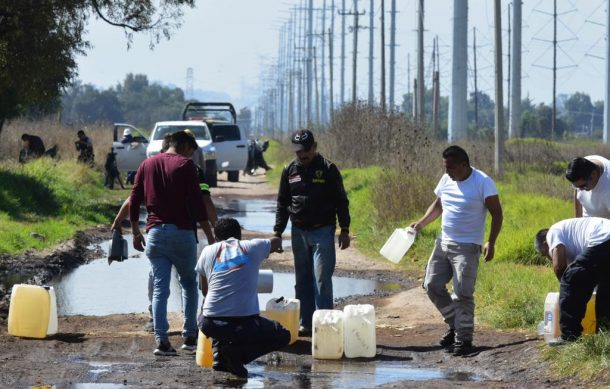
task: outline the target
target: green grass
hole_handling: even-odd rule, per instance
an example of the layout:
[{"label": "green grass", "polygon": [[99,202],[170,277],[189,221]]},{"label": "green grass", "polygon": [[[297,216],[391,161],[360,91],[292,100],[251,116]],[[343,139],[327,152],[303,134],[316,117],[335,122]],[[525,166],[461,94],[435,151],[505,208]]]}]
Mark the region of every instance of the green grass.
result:
[{"label": "green grass", "polygon": [[[543,352],[544,358],[552,364],[559,377],[566,377],[577,376],[586,379],[593,379],[597,378],[606,382],[610,375],[609,371],[610,367],[610,332],[603,332],[595,335],[586,335],[574,343],[566,344],[556,347],[546,347]],[[605,373],[605,377],[601,376]]]},{"label": "green grass", "polygon": [[[72,237],[76,231],[97,225],[112,222],[120,196],[126,197],[127,191],[109,191],[103,187],[103,177],[101,173],[81,164],[67,161],[56,162],[48,159],[41,159],[24,165],[8,164],[0,164],[0,254],[17,254],[31,248],[40,249],[52,246],[61,241]],[[45,239],[35,238],[32,233],[41,234]]]}]

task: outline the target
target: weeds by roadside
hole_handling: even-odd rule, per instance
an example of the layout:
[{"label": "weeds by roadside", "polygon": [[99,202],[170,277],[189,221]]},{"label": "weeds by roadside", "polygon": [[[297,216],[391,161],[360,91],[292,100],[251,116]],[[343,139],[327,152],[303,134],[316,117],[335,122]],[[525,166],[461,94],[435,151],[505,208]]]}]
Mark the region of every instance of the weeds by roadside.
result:
[{"label": "weeds by roadside", "polygon": [[594,335],[585,335],[575,342],[555,347],[546,347],[544,353],[545,359],[552,364],[560,377],[578,376],[587,379],[598,378],[605,373],[608,378],[610,369],[610,332],[605,331]]}]

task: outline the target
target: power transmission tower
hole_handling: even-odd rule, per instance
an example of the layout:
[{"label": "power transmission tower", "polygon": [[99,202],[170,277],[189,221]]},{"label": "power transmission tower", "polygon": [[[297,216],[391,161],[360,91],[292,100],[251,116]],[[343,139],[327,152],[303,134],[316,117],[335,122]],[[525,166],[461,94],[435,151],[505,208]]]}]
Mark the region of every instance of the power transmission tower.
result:
[{"label": "power transmission tower", "polygon": [[391,0],[391,8],[390,15],[391,13],[390,26],[390,53],[389,86],[389,107],[390,111],[395,111],[395,68],[396,70],[395,51],[397,46],[396,43],[396,0]]},{"label": "power transmission tower", "polygon": [[318,85],[318,78],[317,63],[316,48],[314,45],[313,50],[313,60],[314,74],[315,96],[315,104],[316,122],[319,126],[320,122],[320,97]]},{"label": "power transmission tower", "polygon": [[329,103],[330,119],[332,120],[334,113],[334,63],[334,44],[335,22],[335,0],[332,0],[331,7],[331,12],[332,16],[331,21],[331,26],[329,32],[329,80],[330,86],[329,95]]},{"label": "power transmission tower", "polygon": [[325,65],[326,57],[325,51],[326,49],[326,17],[327,5],[326,0],[323,1],[322,14],[321,41],[321,46],[322,50],[321,57],[321,93],[320,97],[321,103],[321,121],[320,123],[327,124],[326,94],[326,81],[325,77],[326,63]]},{"label": "power transmission tower", "polygon": [[381,79],[380,96],[381,108],[384,113],[386,110],[386,79],[385,74],[386,70],[385,57],[385,0],[381,0],[381,26],[380,30],[381,38],[380,48],[381,52],[381,56],[380,60],[381,64]]},{"label": "power transmission tower", "polygon": [[194,75],[193,77],[194,72],[192,67],[188,67],[187,69],[186,76],[186,81],[185,96],[187,100],[189,99],[193,99],[194,95]]},{"label": "power transmission tower", "polygon": [[311,126],[312,122],[312,115],[313,83],[312,62],[313,44],[313,0],[308,0],[307,36],[307,101],[307,127]]},{"label": "power transmission tower", "polygon": [[510,87],[511,83],[511,7],[512,3],[507,4],[507,24],[508,28],[507,39],[508,40],[507,47],[507,56],[508,54],[507,65],[508,69],[507,70],[507,117],[510,118],[511,106],[511,91]]},{"label": "power transmission tower", "polygon": [[502,41],[501,18],[501,0],[495,0],[494,4],[495,36],[495,96],[496,100],[495,105],[495,151],[494,166],[496,175],[501,179],[503,172],[504,123],[503,102],[503,98],[502,57]]}]

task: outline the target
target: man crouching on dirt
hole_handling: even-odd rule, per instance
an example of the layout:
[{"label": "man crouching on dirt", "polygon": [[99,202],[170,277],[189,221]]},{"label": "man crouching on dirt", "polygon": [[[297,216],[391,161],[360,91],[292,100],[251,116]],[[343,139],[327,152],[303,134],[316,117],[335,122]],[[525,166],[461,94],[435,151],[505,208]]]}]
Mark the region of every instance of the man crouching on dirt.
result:
[{"label": "man crouching on dirt", "polygon": [[610,219],[595,217],[584,217],[564,220],[554,224],[548,229],[542,229],[536,234],[535,247],[538,252],[552,261],[554,271],[560,283],[560,293],[559,297],[561,338],[565,341],[572,341],[577,339],[581,336],[583,329],[581,322],[585,315],[587,303],[591,297],[594,289],[597,285],[597,292],[595,308],[597,329],[610,330]]},{"label": "man crouching on dirt", "polygon": [[231,373],[241,378],[246,378],[248,373],[244,365],[263,355],[280,349],[288,345],[290,338],[289,331],[276,322],[260,316],[257,292],[258,275],[261,262],[272,252],[281,252],[281,239],[277,237],[265,239],[241,240],[241,228],[237,220],[230,218],[220,218],[215,225],[215,232],[217,243],[204,248],[195,269],[200,275],[200,286],[205,299],[202,313],[198,322],[201,331],[212,340],[214,351],[213,370]]},{"label": "man crouching on dirt", "polygon": [[[136,250],[143,251],[146,245],[146,254],[152,266],[154,285],[152,304],[155,338],[158,347],[154,350],[154,355],[177,355],[168,338],[167,302],[170,292],[170,283],[172,264],[177,269],[182,290],[183,309],[185,317],[182,334],[184,341],[181,349],[190,352],[196,351],[197,341],[197,316],[198,298],[196,274],[194,268],[197,261],[197,249],[196,232],[192,231],[195,219],[204,230],[209,226],[208,217],[200,190],[196,168],[190,157],[198,147],[195,139],[182,130],[171,135],[169,148],[165,153],[161,153],[145,160],[138,169],[132,192],[129,200],[130,208],[129,212],[133,236],[133,245]],[[140,203],[144,203],[148,212],[146,228],[148,235],[148,244],[146,244],[138,226]]]},{"label": "man crouching on dirt", "polygon": [[[424,286],[430,299],[442,315],[449,328],[438,343],[457,356],[472,354],[473,348],[472,344],[474,328],[474,294],[481,247],[484,237],[486,211],[490,212],[492,219],[489,238],[483,249],[485,261],[493,260],[496,239],[501,229],[503,214],[495,184],[491,178],[481,171],[470,166],[467,152],[458,146],[450,146],[442,153],[445,172],[434,191],[437,197],[421,219],[410,226],[419,231],[442,214],[441,235],[437,240],[435,247],[427,265]],[[449,293],[446,284],[453,278],[454,299]]]}]

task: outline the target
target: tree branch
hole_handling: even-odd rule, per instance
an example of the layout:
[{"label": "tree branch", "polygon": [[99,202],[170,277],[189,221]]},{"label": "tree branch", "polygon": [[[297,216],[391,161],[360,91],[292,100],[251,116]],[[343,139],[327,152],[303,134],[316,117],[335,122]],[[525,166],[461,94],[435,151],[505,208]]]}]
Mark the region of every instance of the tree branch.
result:
[{"label": "tree branch", "polygon": [[129,29],[133,31],[138,32],[151,28],[150,26],[135,26],[123,23],[117,23],[110,20],[105,17],[102,13],[97,2],[97,0],[91,0],[93,7],[100,18],[107,23],[114,26],[125,28]]}]

